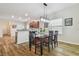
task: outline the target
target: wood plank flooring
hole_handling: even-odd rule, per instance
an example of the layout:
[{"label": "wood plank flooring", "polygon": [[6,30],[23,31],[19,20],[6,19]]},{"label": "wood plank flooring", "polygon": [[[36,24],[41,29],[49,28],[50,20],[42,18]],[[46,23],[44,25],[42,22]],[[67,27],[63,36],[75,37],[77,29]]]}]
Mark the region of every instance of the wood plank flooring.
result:
[{"label": "wood plank flooring", "polygon": [[[28,44],[29,43],[18,44],[20,45],[18,45],[14,43],[16,41],[12,39],[8,36],[4,36],[4,38],[0,39],[0,56],[39,56],[40,54],[38,50],[37,54],[33,53],[35,52],[34,47],[32,47],[32,51],[29,51]],[[44,48],[43,52],[43,56],[79,56],[79,46],[77,45],[73,45],[61,42],[60,42],[58,47],[50,50],[52,51],[48,53],[48,52],[47,48]]]}]

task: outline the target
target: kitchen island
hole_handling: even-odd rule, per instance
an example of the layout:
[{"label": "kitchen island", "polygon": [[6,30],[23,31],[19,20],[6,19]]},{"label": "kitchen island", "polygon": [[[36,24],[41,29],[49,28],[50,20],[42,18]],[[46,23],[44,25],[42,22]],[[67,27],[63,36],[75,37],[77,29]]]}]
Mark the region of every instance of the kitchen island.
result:
[{"label": "kitchen island", "polygon": [[17,30],[15,38],[16,42],[16,44],[20,44],[25,42],[29,42],[29,31],[27,30]]}]

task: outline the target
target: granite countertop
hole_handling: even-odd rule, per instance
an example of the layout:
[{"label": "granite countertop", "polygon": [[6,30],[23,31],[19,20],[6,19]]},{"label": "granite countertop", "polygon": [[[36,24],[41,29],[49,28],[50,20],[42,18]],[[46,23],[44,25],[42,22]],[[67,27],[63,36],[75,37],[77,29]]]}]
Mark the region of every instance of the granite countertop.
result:
[{"label": "granite countertop", "polygon": [[16,31],[36,31],[38,30],[32,29],[19,29]]},{"label": "granite countertop", "polygon": [[18,29],[20,30],[16,30],[19,31],[30,31],[27,29]]}]

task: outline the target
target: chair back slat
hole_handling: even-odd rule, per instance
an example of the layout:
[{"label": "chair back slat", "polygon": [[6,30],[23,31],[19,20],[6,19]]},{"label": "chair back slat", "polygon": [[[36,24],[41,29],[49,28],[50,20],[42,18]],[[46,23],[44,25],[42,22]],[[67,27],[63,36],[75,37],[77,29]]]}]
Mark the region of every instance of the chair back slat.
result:
[{"label": "chair back slat", "polygon": [[53,40],[53,31],[49,31],[49,39],[50,41]]},{"label": "chair back slat", "polygon": [[58,31],[55,31],[54,38],[55,41],[57,41],[58,37]]}]

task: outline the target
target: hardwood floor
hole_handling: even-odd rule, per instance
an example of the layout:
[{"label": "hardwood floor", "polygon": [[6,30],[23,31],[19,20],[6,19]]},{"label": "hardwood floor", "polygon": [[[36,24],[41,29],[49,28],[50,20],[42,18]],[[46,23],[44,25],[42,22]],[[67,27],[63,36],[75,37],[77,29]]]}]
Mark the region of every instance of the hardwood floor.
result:
[{"label": "hardwood floor", "polygon": [[[33,53],[35,52],[34,47],[32,47],[32,51],[29,51],[28,44],[29,43],[18,44],[20,45],[15,44],[13,39],[12,39],[8,36],[4,36],[4,38],[0,39],[0,56],[39,56],[40,54],[38,50],[37,54]],[[73,45],[61,42],[60,42],[58,47],[53,49],[52,51],[52,48],[50,53],[49,54],[47,48],[44,48],[43,53],[44,56],[79,56],[79,46],[77,45]]]}]

